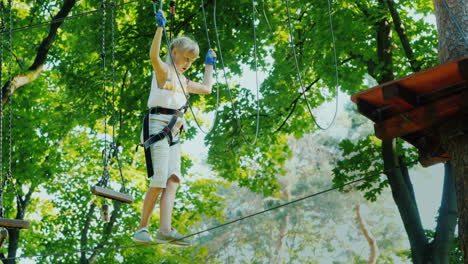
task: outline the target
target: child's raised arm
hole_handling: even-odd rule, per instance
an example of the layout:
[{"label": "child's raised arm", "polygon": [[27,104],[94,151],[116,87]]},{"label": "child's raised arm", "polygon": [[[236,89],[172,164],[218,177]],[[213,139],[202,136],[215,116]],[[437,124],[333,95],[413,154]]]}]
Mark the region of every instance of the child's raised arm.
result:
[{"label": "child's raised arm", "polygon": [[161,10],[158,11],[156,20],[158,25],[156,32],[154,36],[150,50],[150,58],[153,68],[156,73],[156,80],[160,83],[164,83],[167,78],[168,68],[167,64],[163,62],[159,55],[160,51],[162,35],[166,22],[166,20]]},{"label": "child's raised arm", "polygon": [[205,71],[203,81],[203,83],[200,83],[189,81],[187,87],[189,93],[204,94],[210,94],[212,90],[212,85],[214,84],[213,75],[213,64],[215,63],[216,59],[216,53],[211,49],[210,49],[207,54],[205,59],[206,59]]}]

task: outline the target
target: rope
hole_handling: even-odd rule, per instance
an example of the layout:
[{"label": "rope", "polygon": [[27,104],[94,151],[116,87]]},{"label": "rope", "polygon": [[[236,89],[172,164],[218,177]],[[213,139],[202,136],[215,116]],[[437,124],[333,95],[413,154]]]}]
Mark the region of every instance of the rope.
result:
[{"label": "rope", "polygon": [[[205,134],[210,134],[214,128],[215,127],[218,116],[219,108],[219,88],[217,88],[216,91],[216,102],[215,115],[212,124],[210,128],[207,132],[200,128],[201,131]],[[207,39],[208,45],[208,47],[211,51],[211,41],[209,35],[207,23],[206,19],[206,15],[204,6],[204,2],[205,1],[201,0],[202,11],[204,22],[205,31]],[[216,69],[216,64],[213,64],[213,67],[216,80],[217,82]]]},{"label": "rope", "polygon": [[[97,9],[86,12],[81,13],[61,18],[54,19],[50,21],[38,23],[13,29],[12,32],[14,33],[24,31],[31,28],[35,28],[48,25],[59,22],[63,22],[63,21],[81,17],[89,15],[95,13],[99,12],[103,12],[107,7],[105,8]],[[120,7],[129,4],[141,1],[142,0],[130,0],[132,1],[125,2],[121,4],[116,4],[115,7]],[[7,31],[3,30],[5,31],[1,31],[1,33],[7,33]]]},{"label": "rope", "polygon": [[224,60],[222,54],[222,50],[219,38],[219,35],[217,27],[216,16],[216,6],[217,1],[215,0],[214,1],[214,7],[213,16],[215,32],[218,48],[218,50],[220,61],[222,65],[223,74],[227,88],[228,88],[228,94],[231,102],[233,115],[235,120],[236,125],[240,131],[241,132],[240,134],[245,144],[250,144],[250,143],[246,138],[244,134],[244,132],[241,125],[240,119],[238,115],[238,111],[234,102],[230,86],[227,77],[226,68],[224,62]]},{"label": "rope", "polygon": [[328,0],[328,11],[331,31],[333,47],[336,79],[336,98],[335,111],[332,119],[330,123],[326,127],[322,127],[317,121],[312,111],[311,107],[307,98],[305,89],[303,84],[298,62],[294,41],[293,34],[289,4],[289,0],[286,0],[286,6],[288,19],[288,23],[290,36],[290,40],[293,52],[296,70],[297,71],[300,87],[302,91],[302,94],[305,100],[307,108],[313,121],[318,128],[322,130],[326,130],[330,128],[334,122],[336,118],[338,110],[339,83],[338,72],[337,57],[336,52],[336,48],[332,22],[331,13],[330,0]]},{"label": "rope", "polygon": [[259,113],[260,109],[259,102],[259,95],[258,74],[258,70],[257,51],[256,30],[255,19],[256,21],[255,12],[255,0],[252,0],[252,20],[253,32],[254,52],[255,69],[256,83],[256,95],[257,111],[256,126],[256,130],[254,139],[252,143],[253,144],[255,144],[257,140],[258,136],[259,126],[259,120],[260,116]]},{"label": "rope", "polygon": [[[415,164],[419,161],[417,160],[410,161],[411,162],[385,170],[381,172],[372,174],[343,184],[308,195],[302,197],[279,205],[238,218],[219,225],[214,226],[185,236],[179,239],[188,238],[233,224],[249,218],[250,218],[294,204],[304,200],[312,198],[332,191],[340,189],[346,186],[351,185],[364,180],[381,175],[396,169]],[[42,254],[19,256],[17,257],[5,258],[2,260],[8,260],[30,258],[53,256],[70,254],[74,254],[84,252],[110,251],[112,250],[133,248],[153,246],[160,245],[157,243],[148,243],[150,244],[138,245],[134,245],[120,246],[104,248],[92,248],[59,252]]]},{"label": "rope", "polygon": [[[173,57],[172,58],[172,53],[169,49],[170,45],[170,40],[168,39],[167,32],[165,28],[163,28],[163,34],[165,38],[166,42],[168,46],[168,54],[170,58],[172,66],[173,66],[175,72],[185,97],[187,101],[187,104],[193,117],[196,124],[200,131],[201,131],[206,134],[208,133],[203,130],[197,118],[189,101],[190,96],[188,92],[185,89],[183,85],[179,75],[176,68]],[[156,8],[156,4],[157,3],[153,2],[153,8],[155,12],[155,17],[157,13]]]}]

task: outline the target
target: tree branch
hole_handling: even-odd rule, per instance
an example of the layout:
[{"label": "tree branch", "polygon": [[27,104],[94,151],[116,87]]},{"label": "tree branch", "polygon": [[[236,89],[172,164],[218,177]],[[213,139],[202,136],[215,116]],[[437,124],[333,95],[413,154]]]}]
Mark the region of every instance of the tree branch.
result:
[{"label": "tree branch", "polygon": [[[113,205],[114,210],[112,211],[111,216],[109,222],[105,225],[102,238],[100,243],[95,247],[95,249],[99,249],[104,247],[108,242],[110,236],[112,232],[113,227],[117,220],[117,218],[121,216],[120,210],[122,204],[119,202],[115,201],[114,200]],[[93,263],[96,261],[97,257],[100,252],[99,250],[95,250],[92,254],[88,260],[88,263]],[[120,192],[124,191],[123,186],[121,187]]]},{"label": "tree branch", "polygon": [[400,165],[396,156],[396,150],[395,139],[390,140],[382,140],[382,152],[384,163],[384,168],[386,172],[387,178],[391,188],[393,198],[398,208],[410,243],[412,255],[413,263],[424,263],[423,259],[425,256],[425,250],[427,243],[427,238],[423,229],[417,205],[412,198],[403,176],[400,168],[399,170]]},{"label": "tree branch", "polygon": [[319,78],[315,80],[307,87],[306,87],[305,91],[301,93],[291,102],[289,107],[287,108],[290,109],[290,110],[287,116],[278,129],[275,130],[275,133],[280,131],[292,115],[295,110],[296,107],[299,99],[304,95],[304,93],[310,90],[314,84],[320,80],[320,78]]},{"label": "tree branch", "polygon": [[370,250],[370,254],[368,262],[368,264],[375,264],[378,258],[378,249],[377,244],[375,240],[372,235],[367,228],[366,225],[365,221],[362,219],[360,211],[360,205],[356,204],[355,208],[356,212],[356,216],[358,221],[359,227],[366,239],[369,245]]},{"label": "tree branch", "polygon": [[[81,232],[81,238],[80,243],[81,249],[85,249],[87,244],[88,238],[88,232],[90,227],[91,217],[96,207],[96,203],[92,203],[89,209],[85,220],[83,229]],[[83,264],[88,264],[88,260],[86,257],[86,251],[82,251],[81,254],[80,259],[80,263]]]},{"label": "tree branch", "polygon": [[26,73],[21,73],[16,76],[10,81],[6,82],[6,84],[2,87],[3,91],[2,106],[6,103],[11,95],[19,88],[32,82],[38,77],[42,70],[44,64],[46,60],[49,50],[52,45],[57,34],[58,29],[63,22],[61,19],[67,16],[77,0],[65,0],[63,6],[57,14],[53,19],[58,21],[51,24],[50,29],[48,36],[44,39],[37,50],[36,57],[32,65],[28,69]]},{"label": "tree branch", "polygon": [[433,261],[436,263],[449,263],[449,260],[452,242],[454,238],[454,233],[457,222],[457,217],[458,213],[456,197],[455,182],[451,161],[450,161],[445,164],[445,173],[441,206],[440,206],[435,235],[433,243],[434,250]]},{"label": "tree branch", "polygon": [[402,44],[405,54],[408,59],[410,63],[411,69],[415,72],[419,72],[421,69],[421,63],[416,60],[412,49],[408,38],[406,34],[399,14],[397,10],[393,1],[394,0],[386,0],[387,5],[389,9],[395,28],[396,31]]}]

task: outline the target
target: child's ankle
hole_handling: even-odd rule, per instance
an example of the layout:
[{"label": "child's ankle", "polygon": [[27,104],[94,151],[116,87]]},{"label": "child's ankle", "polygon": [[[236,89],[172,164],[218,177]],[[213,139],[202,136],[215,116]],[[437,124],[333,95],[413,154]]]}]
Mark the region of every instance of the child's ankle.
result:
[{"label": "child's ankle", "polygon": [[171,228],[167,229],[164,229],[160,228],[159,231],[160,232],[163,234],[167,235],[167,234],[171,233],[172,229]]}]

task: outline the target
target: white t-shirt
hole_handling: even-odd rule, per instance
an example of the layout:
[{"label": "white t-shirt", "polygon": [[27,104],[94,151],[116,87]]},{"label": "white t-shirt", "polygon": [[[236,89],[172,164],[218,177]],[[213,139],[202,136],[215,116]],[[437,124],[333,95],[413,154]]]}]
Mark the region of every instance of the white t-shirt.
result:
[{"label": "white t-shirt", "polygon": [[[184,90],[187,91],[187,85],[188,81],[183,75],[179,75],[179,79],[173,69],[167,74],[169,75],[163,87],[161,88],[158,87],[156,78],[156,74],[153,72],[150,95],[148,101],[148,107],[150,108],[159,106],[170,109],[179,109],[187,103],[187,99],[184,93]],[[182,90],[181,84],[184,86]]]}]

